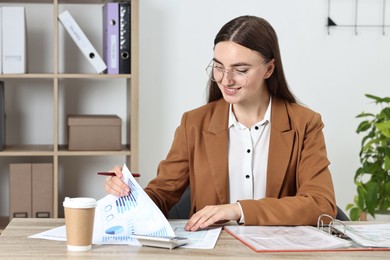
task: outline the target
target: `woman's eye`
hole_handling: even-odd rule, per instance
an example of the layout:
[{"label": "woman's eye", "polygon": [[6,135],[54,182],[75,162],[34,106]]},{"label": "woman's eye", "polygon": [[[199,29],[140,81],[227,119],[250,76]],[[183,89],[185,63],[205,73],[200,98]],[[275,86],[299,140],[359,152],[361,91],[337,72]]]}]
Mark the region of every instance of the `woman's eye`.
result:
[{"label": "woman's eye", "polygon": [[237,69],[234,71],[241,73],[245,73],[249,70],[247,69]]}]

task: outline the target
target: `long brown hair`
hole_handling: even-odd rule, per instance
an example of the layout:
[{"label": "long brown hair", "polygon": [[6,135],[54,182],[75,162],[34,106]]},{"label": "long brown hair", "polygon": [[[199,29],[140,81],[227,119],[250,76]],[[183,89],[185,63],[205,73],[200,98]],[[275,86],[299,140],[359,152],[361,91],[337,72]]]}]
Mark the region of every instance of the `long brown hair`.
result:
[{"label": "long brown hair", "polygon": [[[214,46],[220,42],[225,41],[232,41],[236,43],[259,53],[268,61],[275,59],[275,68],[272,74],[266,81],[269,91],[272,96],[278,97],[292,103],[297,103],[296,99],[289,89],[284,73],[281,58],[278,41],[276,33],[270,24],[262,18],[251,16],[241,16],[232,20],[223,26],[215,37]],[[216,82],[209,80],[208,87],[208,103],[219,99],[223,97],[221,92]]]}]

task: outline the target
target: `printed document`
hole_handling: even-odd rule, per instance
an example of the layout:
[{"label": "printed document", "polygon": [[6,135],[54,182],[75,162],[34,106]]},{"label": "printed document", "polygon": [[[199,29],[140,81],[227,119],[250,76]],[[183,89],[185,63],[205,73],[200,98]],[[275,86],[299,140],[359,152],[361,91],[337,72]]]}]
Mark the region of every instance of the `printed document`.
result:
[{"label": "printed document", "polygon": [[223,228],[229,233],[251,248],[256,251],[301,251],[311,250],[315,251],[320,250],[342,248],[350,246],[350,242],[334,236],[310,226],[227,226]]},{"label": "printed document", "polygon": [[[346,225],[346,235],[350,238],[355,242],[361,246],[368,247],[379,247],[390,248],[390,224],[358,224],[354,225]],[[341,226],[335,226],[339,231],[344,232],[343,227]]]},{"label": "printed document", "polygon": [[[130,196],[118,197],[112,195],[108,195],[98,201],[95,213],[93,236],[93,244],[124,244],[140,246],[139,242],[130,235],[137,233],[137,234],[157,236],[181,236],[189,238],[190,242],[183,247],[187,248],[206,249],[210,249],[214,248],[222,228],[220,227],[214,227],[194,232],[185,231],[184,226],[188,220],[174,220],[168,221],[160,210],[139,185],[132,175],[128,168],[124,165],[122,170],[123,174],[123,180],[127,183],[131,190]],[[66,230],[64,225],[56,228],[30,236],[30,238],[36,238],[52,240],[66,241]]]},{"label": "printed document", "polygon": [[124,243],[133,244],[138,244],[137,240],[132,238],[131,234],[136,234],[156,236],[176,236],[168,221],[160,210],[140,186],[134,178],[128,168],[124,165],[122,170],[123,176],[123,181],[129,185],[131,191],[128,196],[118,197],[110,194],[98,201],[95,213],[95,219],[93,235],[93,244],[120,244]]}]

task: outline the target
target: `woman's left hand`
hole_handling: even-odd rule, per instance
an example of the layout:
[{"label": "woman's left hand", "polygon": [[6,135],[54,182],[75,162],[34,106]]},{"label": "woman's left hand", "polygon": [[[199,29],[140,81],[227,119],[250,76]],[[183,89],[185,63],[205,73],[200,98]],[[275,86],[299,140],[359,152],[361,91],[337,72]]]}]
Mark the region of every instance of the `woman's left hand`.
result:
[{"label": "woman's left hand", "polygon": [[203,209],[195,213],[189,220],[185,226],[185,230],[190,231],[196,231],[200,229],[203,229],[215,223],[222,221],[235,220],[239,220],[241,217],[241,211],[239,206],[236,202],[231,204],[218,205],[208,206],[204,207]]}]

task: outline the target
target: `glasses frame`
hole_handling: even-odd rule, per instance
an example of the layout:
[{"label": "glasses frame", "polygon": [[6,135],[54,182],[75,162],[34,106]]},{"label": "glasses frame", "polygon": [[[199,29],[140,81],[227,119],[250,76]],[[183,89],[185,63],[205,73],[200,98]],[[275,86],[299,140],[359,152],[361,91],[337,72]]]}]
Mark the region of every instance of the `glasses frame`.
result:
[{"label": "glasses frame", "polygon": [[[265,60],[258,66],[253,70],[251,71],[244,72],[234,71],[226,69],[218,68],[222,73],[222,77],[219,81],[215,80],[214,75],[214,67],[215,69],[214,62],[216,61],[212,60],[211,60],[207,67],[205,68],[206,72],[210,79],[211,80],[218,83],[222,82],[226,74],[229,78],[229,79],[234,81],[236,85],[240,86],[241,87],[245,87],[247,83],[248,75],[249,72],[254,72],[256,71],[262,66],[268,62],[269,61]],[[238,84],[238,81],[235,79],[234,74],[237,75],[245,76],[245,84]]]}]

